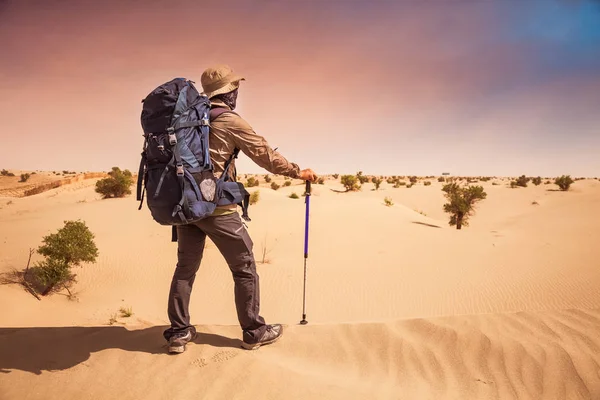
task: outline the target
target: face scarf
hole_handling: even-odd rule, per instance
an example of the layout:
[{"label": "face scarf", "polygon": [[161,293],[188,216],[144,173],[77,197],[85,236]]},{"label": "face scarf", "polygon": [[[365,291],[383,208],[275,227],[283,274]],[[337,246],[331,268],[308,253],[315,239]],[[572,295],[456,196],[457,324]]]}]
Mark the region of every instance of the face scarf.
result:
[{"label": "face scarf", "polygon": [[238,94],[238,88],[233,91],[228,93],[218,95],[213,97],[214,99],[218,99],[222,101],[232,110],[234,110],[236,106],[236,102]]}]

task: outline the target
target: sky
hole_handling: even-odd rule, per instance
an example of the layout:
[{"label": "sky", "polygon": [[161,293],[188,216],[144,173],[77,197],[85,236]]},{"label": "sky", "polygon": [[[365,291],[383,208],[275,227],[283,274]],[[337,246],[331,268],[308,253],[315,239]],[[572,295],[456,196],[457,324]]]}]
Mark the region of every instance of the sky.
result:
[{"label": "sky", "polygon": [[[177,76],[199,82],[203,69],[216,64],[227,64],[246,78],[240,89],[237,110],[254,129],[289,160],[319,173],[357,173],[390,175],[483,175],[600,176],[600,0],[356,0],[254,1],[152,0],[106,1],[71,0],[0,0],[0,168],[55,170],[102,171],[117,166],[137,171],[143,140],[140,122],[141,100],[157,86]],[[240,173],[267,173],[242,154],[237,162]]]}]

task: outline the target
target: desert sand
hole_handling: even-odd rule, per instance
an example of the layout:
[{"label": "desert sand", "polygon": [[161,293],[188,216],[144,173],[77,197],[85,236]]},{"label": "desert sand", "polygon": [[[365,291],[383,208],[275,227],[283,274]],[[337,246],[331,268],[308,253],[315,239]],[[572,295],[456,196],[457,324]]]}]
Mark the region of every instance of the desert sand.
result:
[{"label": "desert sand", "polygon": [[[304,185],[298,180],[274,192],[261,178],[260,200],[250,208],[249,228],[261,279],[261,311],[268,322],[286,324],[282,340],[254,351],[241,350],[230,272],[215,246],[209,241],[192,295],[191,314],[200,334],[182,355],[167,355],[162,332],[167,327],[166,300],[176,259],[176,243],[170,242],[170,228],[154,223],[145,204],[139,212],[134,196],[102,200],[94,190],[95,179],[83,180],[29,197],[18,197],[0,180],[0,226],[0,273],[26,267],[29,248],[40,246],[42,237],[59,229],[65,220],[83,219],[94,234],[100,255],[96,263],[77,268],[76,301],[59,292],[38,301],[19,285],[0,285],[0,399],[533,399],[600,399],[600,181],[588,179],[575,182],[568,192],[555,191],[555,185],[510,189],[505,178],[482,183],[489,197],[478,205],[469,226],[460,231],[448,225],[440,182],[396,189],[384,182],[377,192],[369,182],[360,192],[337,193],[343,186],[331,177],[322,185],[313,185],[308,266],[307,326],[298,325],[302,312],[304,200],[287,198],[292,191],[302,195]],[[132,317],[119,316],[120,307],[132,307]],[[383,198],[391,196],[394,205],[386,208]]]}]

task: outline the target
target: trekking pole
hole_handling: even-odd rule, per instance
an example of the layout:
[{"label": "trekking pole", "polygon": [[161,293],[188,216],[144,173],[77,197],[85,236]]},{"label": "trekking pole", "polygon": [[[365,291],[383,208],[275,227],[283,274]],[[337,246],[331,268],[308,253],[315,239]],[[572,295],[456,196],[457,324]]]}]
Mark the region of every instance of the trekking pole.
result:
[{"label": "trekking pole", "polygon": [[306,208],[305,221],[305,230],[304,253],[304,274],[303,297],[303,308],[302,319],[299,324],[305,325],[309,322],[306,319],[306,287],[307,269],[308,247],[308,241],[309,219],[310,200],[311,190],[311,182],[306,180],[305,199]]}]

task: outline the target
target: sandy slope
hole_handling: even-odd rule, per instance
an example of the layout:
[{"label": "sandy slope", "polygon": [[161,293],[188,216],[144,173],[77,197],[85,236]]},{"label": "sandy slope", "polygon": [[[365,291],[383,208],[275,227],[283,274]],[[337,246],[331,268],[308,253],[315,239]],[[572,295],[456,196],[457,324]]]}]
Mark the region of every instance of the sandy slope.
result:
[{"label": "sandy slope", "polygon": [[[100,253],[98,263],[78,269],[77,303],[57,294],[40,302],[16,286],[0,286],[0,327],[0,398],[58,398],[62,392],[69,398],[191,398],[423,398],[600,399],[600,267],[600,181],[578,181],[568,193],[549,191],[550,186],[513,189],[484,183],[489,198],[481,204],[469,227],[460,232],[449,227],[442,209],[441,184],[394,189],[384,183],[381,191],[371,191],[368,183],[360,193],[334,193],[340,184],[315,185],[312,201],[308,297],[309,327],[295,326],[300,317],[302,294],[303,199],[288,199],[290,192],[303,193],[298,181],[276,192],[261,186],[259,203],[251,208],[250,231],[259,260],[266,245],[268,263],[260,264],[262,311],[267,320],[291,325],[280,343],[252,353],[240,351],[230,274],[218,251],[210,243],[197,278],[191,307],[192,319],[205,332],[189,352],[176,358],[163,354],[161,331],[167,323],[165,301],[175,260],[176,244],[170,242],[170,230],[153,222],[146,208],[138,212],[134,198],[99,200],[91,179],[27,198],[0,199],[0,272],[25,266],[28,248],[38,246],[42,237],[62,226],[62,220],[82,218],[95,234]],[[123,326],[103,326],[121,306],[132,306],[135,316],[118,320]],[[393,198],[394,207],[383,206],[385,195]]]}]

